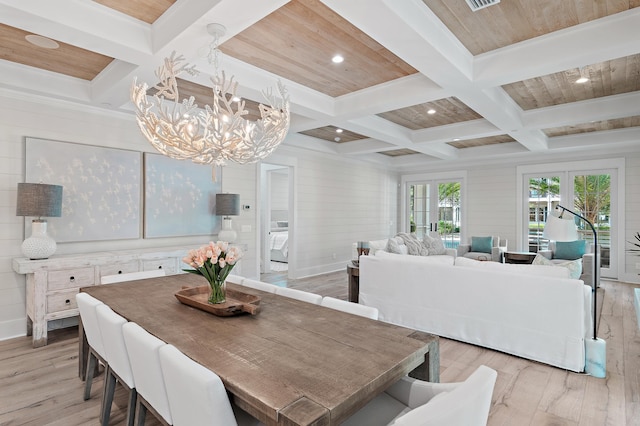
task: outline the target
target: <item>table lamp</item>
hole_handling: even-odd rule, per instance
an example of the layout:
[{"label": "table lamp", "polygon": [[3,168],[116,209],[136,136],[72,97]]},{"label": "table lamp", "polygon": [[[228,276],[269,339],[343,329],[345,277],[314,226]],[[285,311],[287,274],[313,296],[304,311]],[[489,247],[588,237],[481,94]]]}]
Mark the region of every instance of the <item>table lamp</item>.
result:
[{"label": "table lamp", "polygon": [[29,216],[38,218],[32,220],[32,234],[29,238],[25,239],[21,246],[23,255],[31,260],[45,259],[54,254],[56,249],[56,241],[47,234],[47,221],[41,217],[61,217],[61,211],[63,187],[58,185],[27,183],[18,183],[17,194],[17,201],[16,216]]},{"label": "table lamp", "polygon": [[585,221],[590,227],[594,235],[593,284],[593,331],[592,338],[585,341],[585,352],[586,356],[585,365],[585,372],[597,378],[606,378],[606,341],[597,337],[597,291],[599,280],[598,274],[599,272],[599,253],[597,233],[592,223],[584,217],[562,206],[558,205],[556,209],[562,212],[557,216],[549,212],[543,234],[543,238],[558,241],[573,241],[578,240],[578,234],[576,225],[573,217],[563,218],[565,211]]},{"label": "table lamp", "polygon": [[220,215],[223,216],[222,228],[218,234],[218,240],[225,241],[231,243],[236,241],[237,237],[237,234],[233,227],[232,220],[230,216],[235,215],[239,215],[240,211],[240,198],[239,194],[218,193],[216,196],[216,215]]}]

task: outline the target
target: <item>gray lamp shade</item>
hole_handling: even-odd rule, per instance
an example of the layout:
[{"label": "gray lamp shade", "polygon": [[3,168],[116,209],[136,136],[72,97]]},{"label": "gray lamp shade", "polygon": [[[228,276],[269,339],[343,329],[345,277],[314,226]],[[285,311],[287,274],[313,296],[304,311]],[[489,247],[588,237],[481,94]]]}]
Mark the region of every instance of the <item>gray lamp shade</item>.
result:
[{"label": "gray lamp shade", "polygon": [[231,215],[239,215],[240,211],[240,198],[239,194],[218,193],[216,196],[216,215],[228,216]]},{"label": "gray lamp shade", "polygon": [[63,187],[59,185],[40,184],[30,183],[18,183],[17,194],[17,203],[16,216],[22,216],[45,217],[61,217],[61,212]]}]

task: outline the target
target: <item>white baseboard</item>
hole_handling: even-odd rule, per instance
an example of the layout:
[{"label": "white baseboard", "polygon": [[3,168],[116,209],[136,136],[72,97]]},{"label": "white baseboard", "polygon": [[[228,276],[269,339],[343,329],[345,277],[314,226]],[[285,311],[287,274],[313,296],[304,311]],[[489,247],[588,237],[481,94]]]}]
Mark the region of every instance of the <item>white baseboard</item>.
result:
[{"label": "white baseboard", "polygon": [[26,336],[26,318],[22,319],[19,319],[1,322],[0,323],[0,340],[5,340],[13,338]]},{"label": "white baseboard", "polygon": [[346,270],[347,264],[350,264],[350,260],[345,261],[343,260],[333,263],[324,265],[320,265],[307,268],[298,268],[292,271],[294,276],[291,278],[297,279],[310,277],[339,271],[344,271],[346,275]]}]

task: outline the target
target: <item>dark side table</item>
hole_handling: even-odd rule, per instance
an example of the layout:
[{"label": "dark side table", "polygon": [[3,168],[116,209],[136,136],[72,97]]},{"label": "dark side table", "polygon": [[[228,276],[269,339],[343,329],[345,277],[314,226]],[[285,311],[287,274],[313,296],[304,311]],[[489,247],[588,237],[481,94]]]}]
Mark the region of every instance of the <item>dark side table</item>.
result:
[{"label": "dark side table", "polygon": [[359,297],[359,267],[349,264],[347,267],[347,272],[349,280],[348,295],[348,300],[351,302],[358,303]]},{"label": "dark side table", "polygon": [[504,263],[521,264],[531,264],[534,260],[537,254],[529,252],[513,252],[506,251],[504,254]]}]

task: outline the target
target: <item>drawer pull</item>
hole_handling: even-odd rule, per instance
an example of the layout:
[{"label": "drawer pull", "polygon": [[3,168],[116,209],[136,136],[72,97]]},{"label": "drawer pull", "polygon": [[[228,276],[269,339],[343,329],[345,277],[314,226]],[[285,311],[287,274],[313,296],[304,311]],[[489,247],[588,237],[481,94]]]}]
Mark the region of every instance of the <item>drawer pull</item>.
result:
[{"label": "drawer pull", "polygon": [[65,302],[65,304],[70,305],[70,299],[66,299]]},{"label": "drawer pull", "polygon": [[161,265],[157,267],[159,268],[157,269],[162,269],[162,265]]},{"label": "drawer pull", "polygon": [[120,270],[116,273],[118,274],[122,274],[122,271]]},{"label": "drawer pull", "polygon": [[69,280],[70,282],[74,282],[75,281],[75,277],[74,276],[70,276]]}]

